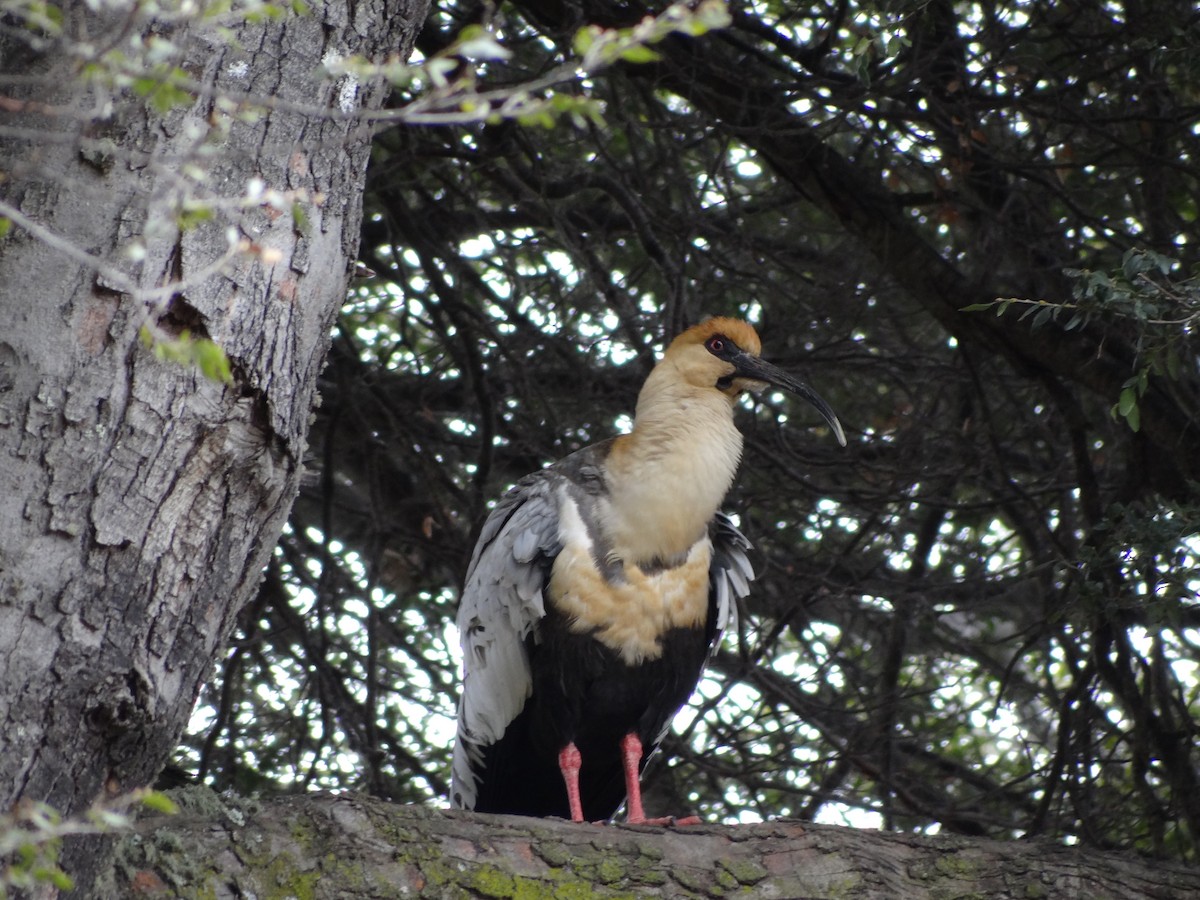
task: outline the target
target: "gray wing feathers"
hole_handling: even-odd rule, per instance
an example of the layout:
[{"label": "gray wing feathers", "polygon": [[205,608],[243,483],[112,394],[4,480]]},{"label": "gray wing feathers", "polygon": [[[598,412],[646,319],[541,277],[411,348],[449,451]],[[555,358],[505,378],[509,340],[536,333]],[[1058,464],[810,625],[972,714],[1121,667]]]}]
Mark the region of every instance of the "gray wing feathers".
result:
[{"label": "gray wing feathers", "polygon": [[503,497],[486,521],[467,572],[457,620],[464,659],[464,678],[458,713],[458,732],[452,768],[452,802],[455,807],[474,809],[483,749],[499,740],[531,695],[531,677],[525,641],[545,613],[544,588],[550,562],[559,551],[557,506],[552,473],[544,472],[523,479]]},{"label": "gray wing feathers", "polygon": [[737,601],[749,596],[750,583],[755,577],[747,552],[753,546],[726,514],[718,512],[710,527],[710,536],[713,543],[713,551],[710,573],[711,590],[715,592],[716,610],[715,635],[712,643],[714,652],[723,632],[730,629],[736,629],[738,617]]}]

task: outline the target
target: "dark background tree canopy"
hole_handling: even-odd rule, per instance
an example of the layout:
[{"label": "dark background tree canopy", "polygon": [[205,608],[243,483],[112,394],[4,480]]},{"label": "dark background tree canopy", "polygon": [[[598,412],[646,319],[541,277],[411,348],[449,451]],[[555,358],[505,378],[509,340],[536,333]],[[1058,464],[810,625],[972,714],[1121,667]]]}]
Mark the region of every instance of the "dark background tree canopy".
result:
[{"label": "dark background tree canopy", "polygon": [[[176,761],[217,787],[355,787],[398,801],[444,803],[456,678],[455,592],[486,504],[520,476],[578,447],[626,428],[637,390],[666,339],[709,314],[745,315],[758,324],[768,358],[805,376],[839,413],[851,441],[844,452],[804,405],[766,394],[740,412],[748,449],[728,506],[756,546],[758,579],[742,619],[651,773],[652,807],[736,821],[786,815],[997,837],[1037,834],[1191,860],[1200,858],[1200,572],[1197,199],[1200,195],[1200,18],[1191,2],[847,2],[732,4],[733,25],[699,40],[669,39],[650,63],[621,65],[572,88],[602,102],[604,124],[401,128],[381,133],[374,145],[361,257],[375,275],[356,284],[338,325],[309,445],[308,476],[257,598],[249,605]],[[488,84],[523,83],[567,57],[577,27],[636,23],[647,8],[598,0],[479,3],[438,3],[417,44],[429,56],[474,22],[494,26],[513,57],[486,64]]]}]

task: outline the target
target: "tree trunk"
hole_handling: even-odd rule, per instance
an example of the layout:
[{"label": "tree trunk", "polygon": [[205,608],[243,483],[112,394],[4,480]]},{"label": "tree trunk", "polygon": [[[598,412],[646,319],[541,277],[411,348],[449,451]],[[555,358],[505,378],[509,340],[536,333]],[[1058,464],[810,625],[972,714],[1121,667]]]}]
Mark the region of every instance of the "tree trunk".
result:
[{"label": "tree trunk", "polygon": [[[150,33],[179,47],[179,66],[197,87],[164,115],[97,78],[85,87],[76,55],[83,43],[0,47],[0,84],[19,86],[0,102],[0,198],[15,226],[0,247],[0,804],[37,799],[68,813],[152,781],[180,736],[199,688],[230,633],[237,611],[254,589],[295,496],[317,378],[357,245],[370,132],[345,113],[381,105],[387,88],[322,77],[320,62],[330,54],[407,55],[428,4],[423,0],[315,4],[310,14],[235,26],[232,41],[194,22],[138,22],[133,11],[104,4],[96,15],[76,3],[64,33],[86,35],[91,47],[125,47]],[[226,386],[178,363],[160,360],[138,338],[148,322],[164,336],[208,336],[228,354],[234,378]],[[294,192],[303,215],[241,201],[252,178],[271,189]],[[99,860],[89,846],[68,846],[63,862],[84,896]],[[185,228],[177,198],[186,193],[215,201],[213,218]],[[275,104],[257,115],[217,100],[248,92]],[[249,253],[229,254],[230,226]]]},{"label": "tree trunk", "polygon": [[157,817],[140,822],[137,835],[124,840],[109,893],[128,897],[137,889],[149,896],[226,898],[276,895],[314,898],[421,897],[662,897],[855,898],[859,900],[918,900],[942,897],[1124,900],[1200,897],[1200,870],[1040,841],[1001,841],[889,833],[786,821],[744,826],[701,826],[667,829],[638,826],[606,826],[398,806],[362,796],[305,795],[231,807],[206,790],[191,790],[177,795],[185,812],[173,820]]}]

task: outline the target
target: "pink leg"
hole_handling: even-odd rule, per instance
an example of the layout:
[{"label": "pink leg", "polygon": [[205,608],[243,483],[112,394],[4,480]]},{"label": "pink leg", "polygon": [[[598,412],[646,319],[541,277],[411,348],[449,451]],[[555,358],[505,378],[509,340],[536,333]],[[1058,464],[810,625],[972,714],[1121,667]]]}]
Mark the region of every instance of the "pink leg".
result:
[{"label": "pink leg", "polygon": [[637,733],[630,732],[623,737],[620,744],[627,795],[627,821],[635,825],[646,821],[641,797],[639,771],[643,748]]},{"label": "pink leg", "polygon": [[637,734],[631,732],[623,737],[620,744],[621,749],[627,794],[627,823],[632,824],[663,825],[691,825],[700,824],[701,820],[695,816],[680,818],[670,816],[661,818],[647,819],[644,812],[640,788],[640,775],[639,771],[643,750],[641,742]]},{"label": "pink leg", "polygon": [[583,822],[583,816],[579,784],[579,775],[582,762],[581,755],[577,747],[571,741],[559,753],[558,762],[564,781],[567,793],[572,821],[577,822]]}]

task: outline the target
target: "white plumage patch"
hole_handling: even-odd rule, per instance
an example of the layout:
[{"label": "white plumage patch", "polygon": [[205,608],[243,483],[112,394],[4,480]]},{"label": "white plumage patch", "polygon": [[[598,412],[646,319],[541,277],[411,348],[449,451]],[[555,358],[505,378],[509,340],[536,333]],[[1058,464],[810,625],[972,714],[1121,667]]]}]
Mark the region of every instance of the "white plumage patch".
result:
[{"label": "white plumage patch", "polygon": [[572,619],[572,631],[592,634],[631,666],[662,656],[661,636],[673,628],[703,628],[707,613],[709,587],[708,578],[712,547],[707,533],[689,549],[681,564],[668,568],[659,568],[646,572],[638,566],[615,558],[608,561],[611,567],[620,567],[622,577],[614,578],[610,570],[608,578],[599,570],[592,538],[572,497],[564,490],[560,491],[559,506],[560,517],[559,532],[562,548],[554,563],[549,588],[552,603]]}]

